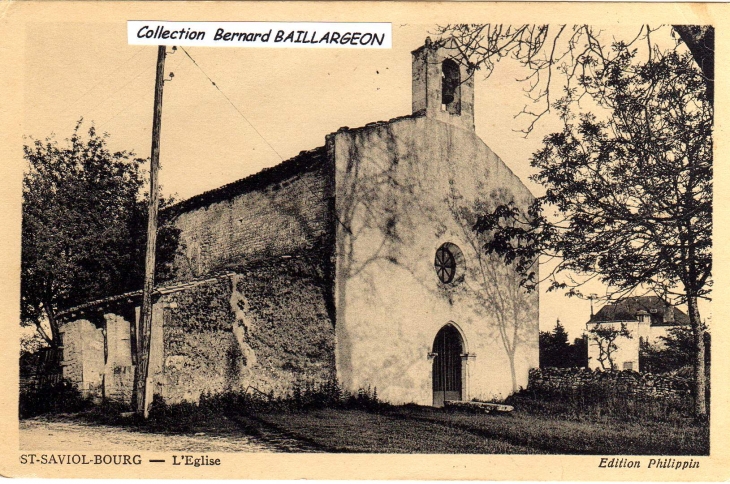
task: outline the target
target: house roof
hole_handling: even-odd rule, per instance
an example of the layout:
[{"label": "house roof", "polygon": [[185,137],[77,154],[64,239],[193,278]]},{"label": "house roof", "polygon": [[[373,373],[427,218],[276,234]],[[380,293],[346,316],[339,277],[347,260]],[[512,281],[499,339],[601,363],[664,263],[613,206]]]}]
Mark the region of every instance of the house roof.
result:
[{"label": "house roof", "polygon": [[611,304],[606,305],[590,318],[589,323],[613,322],[622,321],[637,321],[639,312],[643,311],[650,314],[652,326],[664,326],[689,325],[689,319],[687,314],[675,307],[670,305],[660,297],[654,296],[641,296],[639,297],[629,297]]}]

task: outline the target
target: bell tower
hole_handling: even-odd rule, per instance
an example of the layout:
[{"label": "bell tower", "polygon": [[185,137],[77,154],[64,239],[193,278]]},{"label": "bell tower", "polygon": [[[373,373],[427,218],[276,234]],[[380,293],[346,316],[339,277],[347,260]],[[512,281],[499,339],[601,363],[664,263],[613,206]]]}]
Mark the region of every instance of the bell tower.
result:
[{"label": "bell tower", "polygon": [[412,105],[414,114],[421,114],[431,118],[469,130],[474,131],[474,86],[473,77],[459,61],[458,51],[433,43],[428,36],[424,45],[412,52]]}]

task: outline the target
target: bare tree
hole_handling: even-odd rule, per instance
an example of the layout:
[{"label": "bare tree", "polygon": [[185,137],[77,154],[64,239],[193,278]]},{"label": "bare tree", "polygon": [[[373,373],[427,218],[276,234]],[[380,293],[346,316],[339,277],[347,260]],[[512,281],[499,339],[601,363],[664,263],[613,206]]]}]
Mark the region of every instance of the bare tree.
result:
[{"label": "bare tree", "polygon": [[597,324],[588,331],[590,340],[597,346],[599,351],[598,360],[603,370],[616,370],[617,366],[614,360],[615,352],[619,349],[615,341],[620,337],[632,339],[632,336],[625,323],[621,323],[619,328],[614,327],[613,325]]},{"label": "bare tree", "polygon": [[[561,97],[564,90],[581,89],[581,80],[598,70],[604,70],[613,65],[616,59],[616,52],[612,47],[613,39],[607,43],[600,28],[588,25],[549,25],[525,24],[516,26],[497,24],[449,24],[437,28],[435,33],[439,36],[438,44],[452,47],[456,53],[453,57],[473,74],[480,70],[487,77],[492,73],[500,60],[507,58],[517,61],[524,69],[525,75],[518,80],[526,85],[524,90],[528,100],[525,107],[514,118],[527,117],[528,123],[521,131],[527,136],[533,130],[537,122],[552,109],[554,101]],[[714,26],[697,26],[677,25],[671,27],[677,46],[684,43],[690,51],[695,61],[702,71],[709,99],[713,100],[714,84]],[[658,48],[652,41],[652,34],[662,28],[645,25],[640,27],[635,36],[618,41],[627,48],[646,46],[647,61],[651,59]]]}]

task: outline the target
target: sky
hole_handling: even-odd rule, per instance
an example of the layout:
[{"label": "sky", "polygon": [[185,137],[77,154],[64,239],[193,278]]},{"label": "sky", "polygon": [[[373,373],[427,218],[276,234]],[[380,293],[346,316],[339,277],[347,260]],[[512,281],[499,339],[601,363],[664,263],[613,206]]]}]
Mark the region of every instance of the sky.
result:
[{"label": "sky", "polygon": [[[165,73],[174,72],[174,77],[164,84],[160,179],[163,195],[182,200],[249,175],[287,159],[302,151],[324,145],[325,136],[343,126],[355,127],[411,113],[411,51],[421,46],[436,25],[393,24],[393,49],[381,50],[218,48],[188,47],[187,51],[199,67],[180,49],[166,58]],[[157,47],[127,45],[125,23],[71,23],[29,24],[25,58],[25,85],[23,133],[40,140],[54,133],[59,141],[70,136],[77,121],[83,117],[85,127],[92,125],[110,135],[109,146],[114,150],[133,150],[143,159],[149,156]],[[515,116],[525,105],[524,85],[515,80],[525,74],[519,67],[504,60],[487,79],[478,72],[475,82],[475,121],[477,134],[537,196],[543,192],[528,177],[534,172],[528,162],[546,134],[561,129],[557,118],[550,116],[543,119],[526,139],[521,131],[527,120]],[[559,317],[572,338],[580,335],[590,314],[590,302],[541,291],[540,328],[549,331]],[[600,293],[600,285],[588,291]],[[220,91],[211,84],[206,75],[216,83]],[[616,32],[606,32],[608,39]]]}]

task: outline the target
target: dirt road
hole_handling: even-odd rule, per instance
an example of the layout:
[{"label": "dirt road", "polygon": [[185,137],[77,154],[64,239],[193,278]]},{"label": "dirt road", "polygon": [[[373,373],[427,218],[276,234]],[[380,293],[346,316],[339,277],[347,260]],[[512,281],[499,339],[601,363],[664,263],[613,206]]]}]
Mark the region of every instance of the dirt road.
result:
[{"label": "dirt road", "polygon": [[253,437],[245,435],[176,435],[143,432],[102,425],[94,425],[76,421],[55,421],[39,419],[20,420],[20,450],[47,450],[100,451],[141,451],[168,452],[173,451],[196,452],[280,452],[284,450],[281,446],[261,441]]}]

